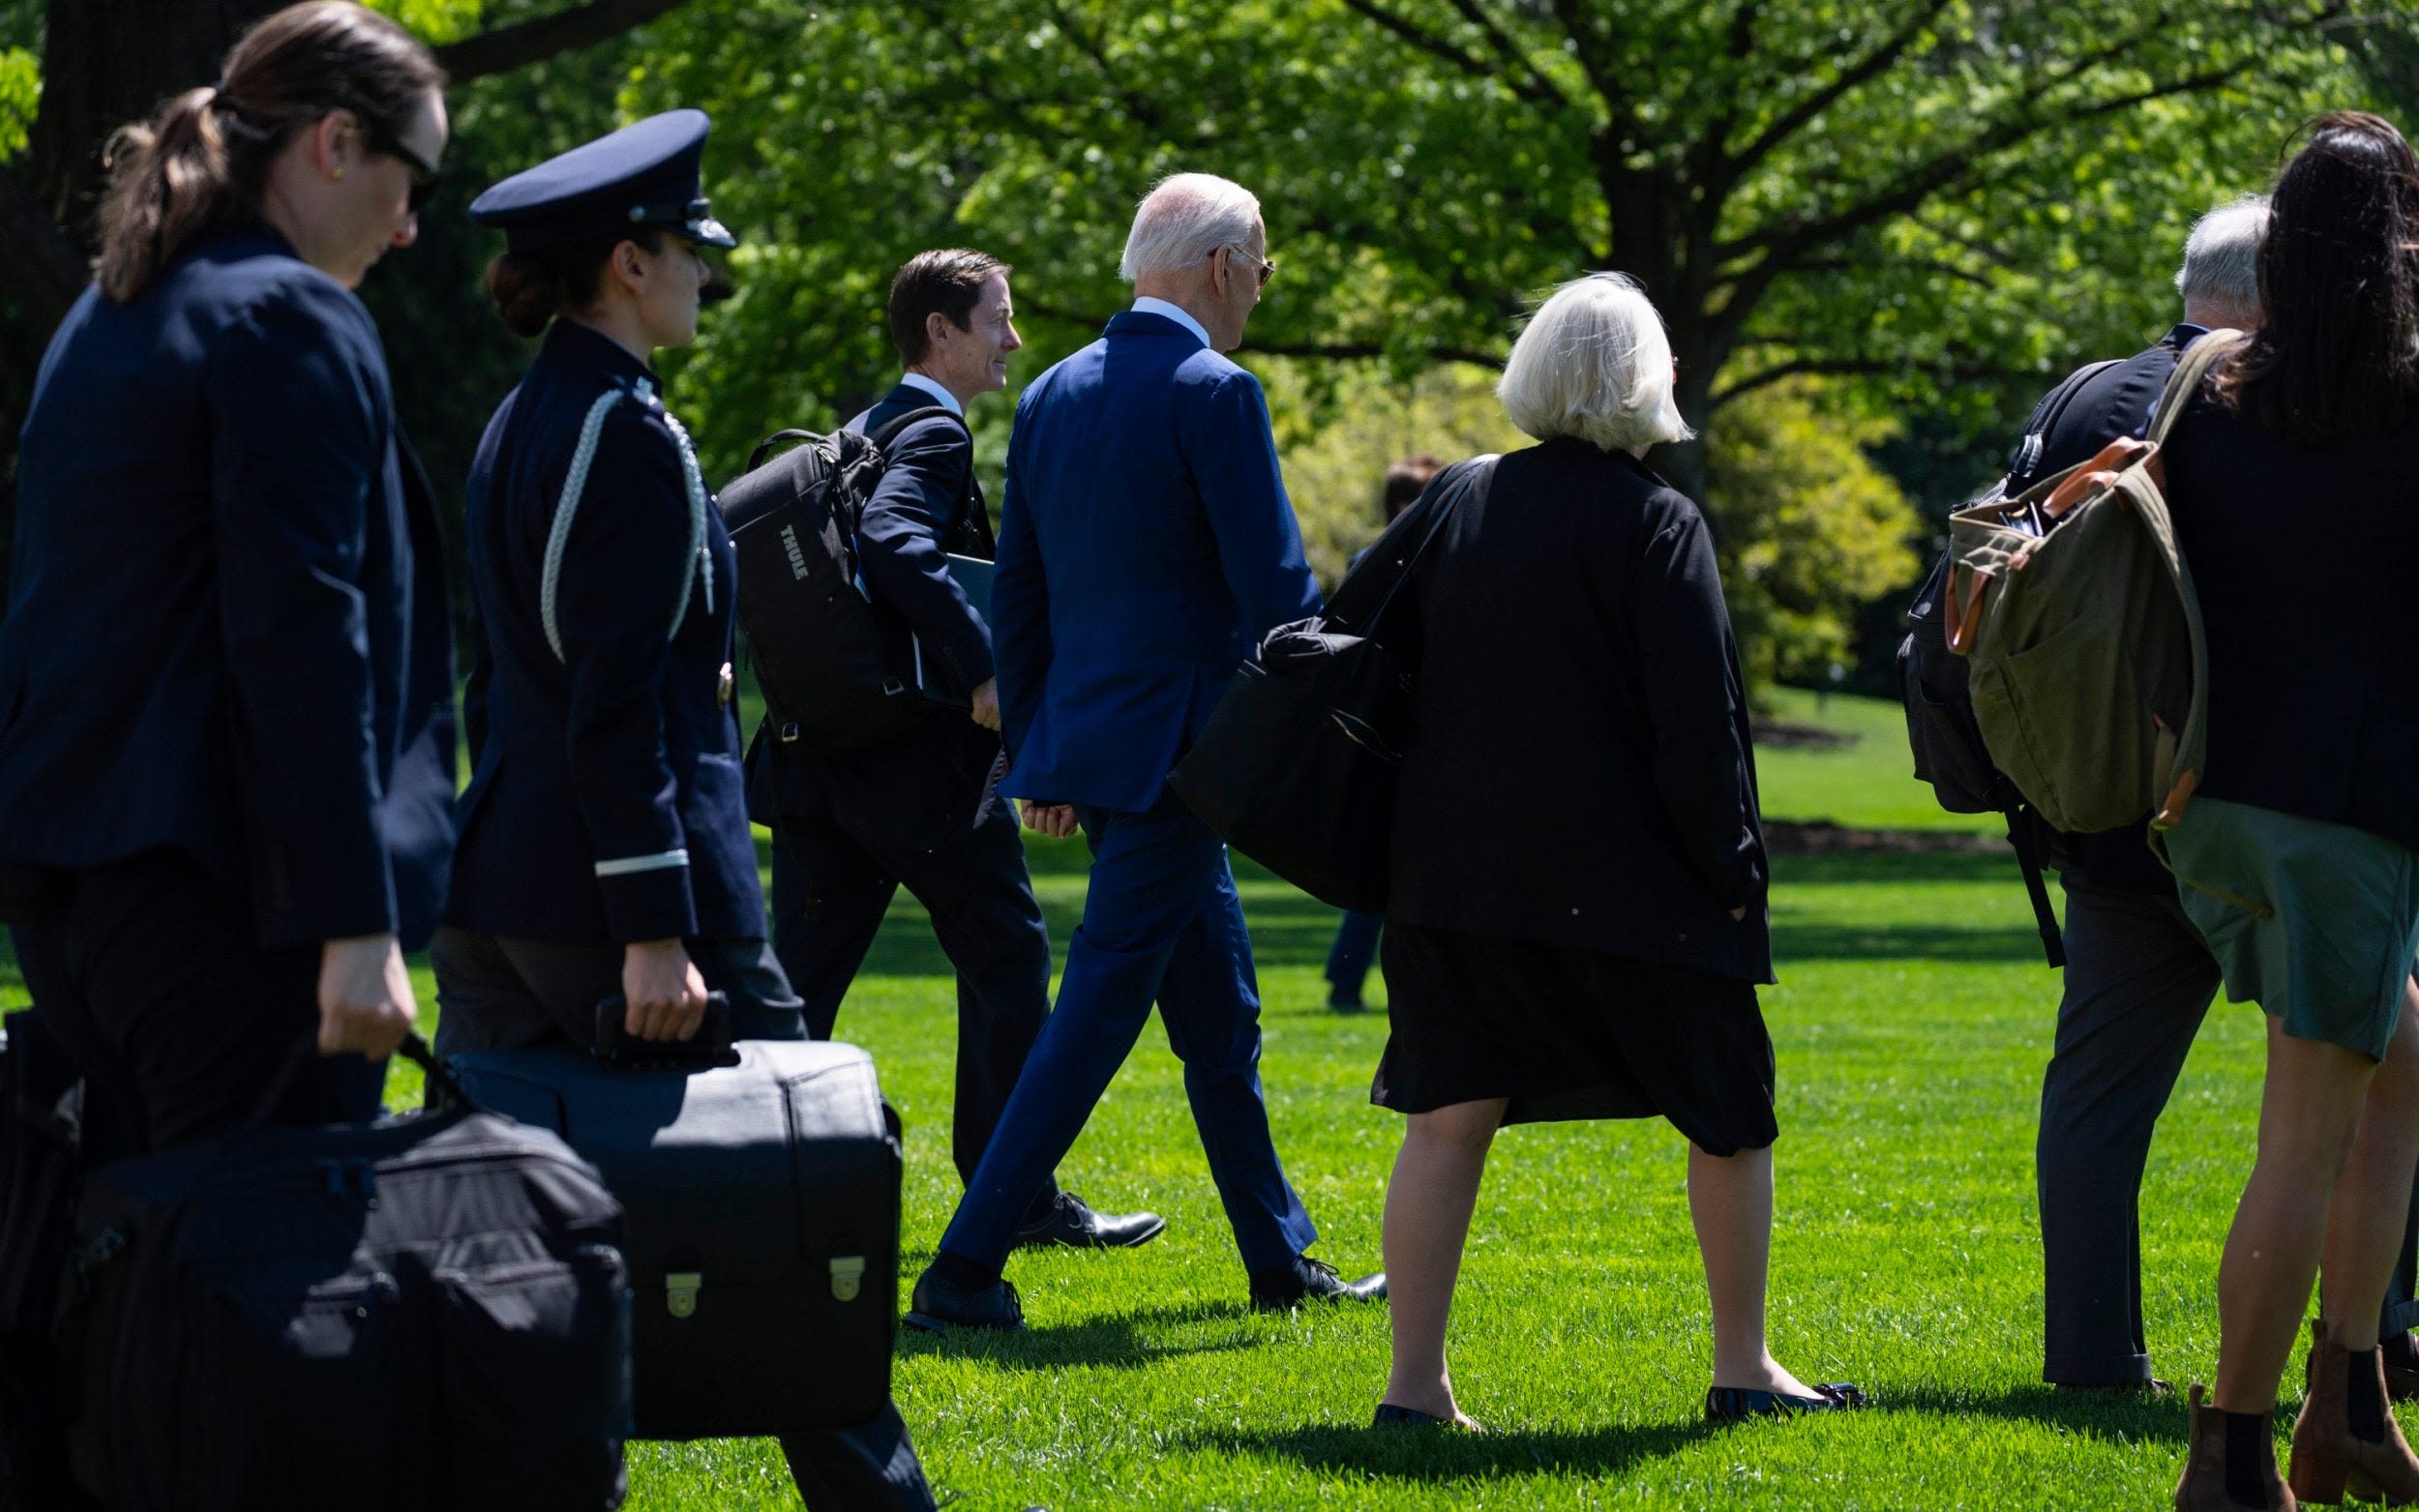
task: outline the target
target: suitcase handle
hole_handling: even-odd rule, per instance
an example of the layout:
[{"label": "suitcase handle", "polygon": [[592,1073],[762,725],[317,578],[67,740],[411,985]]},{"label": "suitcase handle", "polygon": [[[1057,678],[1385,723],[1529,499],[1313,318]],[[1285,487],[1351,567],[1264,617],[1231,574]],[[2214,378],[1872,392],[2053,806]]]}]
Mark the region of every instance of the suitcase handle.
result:
[{"label": "suitcase handle", "polygon": [[[408,1031],[395,1052],[422,1069],[428,1093],[443,1096],[424,1095],[425,1105],[431,1108],[458,1106],[479,1112],[493,1112],[468,1093],[450,1066],[437,1056],[426,1039],[416,1029]],[[293,1045],[283,1063],[269,1080],[246,1120],[246,1128],[268,1125],[276,1108],[306,1065],[318,1056],[315,1026]]]},{"label": "suitcase handle", "polygon": [[601,1062],[622,1066],[702,1065],[731,1065],[739,1062],[732,1046],[735,1037],[732,1006],[728,994],[720,990],[709,992],[699,1028],[687,1041],[644,1041],[626,1032],[626,999],[618,993],[601,999],[598,1004],[591,1054]]}]

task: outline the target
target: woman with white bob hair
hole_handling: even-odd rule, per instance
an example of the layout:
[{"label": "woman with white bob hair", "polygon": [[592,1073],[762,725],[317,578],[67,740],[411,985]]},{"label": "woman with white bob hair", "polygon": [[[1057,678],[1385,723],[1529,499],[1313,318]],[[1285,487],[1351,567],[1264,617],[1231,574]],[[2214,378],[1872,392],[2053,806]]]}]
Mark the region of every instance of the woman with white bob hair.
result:
[{"label": "woman with white bob hair", "polygon": [[1773,1194],[1774,1060],[1755,988],[1772,980],[1765,900],[1768,881],[1743,682],[1704,516],[1639,460],[1651,446],[1690,436],[1673,400],[1674,362],[1658,314],[1631,279],[1600,273],[1562,286],[1534,315],[1516,342],[1498,389],[1509,418],[1539,444],[1450,470],[1405,523],[1422,535],[1448,496],[1453,502],[1390,613],[1412,608],[1419,652],[1414,730],[1401,766],[1383,957],[1392,1023],[1371,1099],[1409,1116],[1384,1216],[1394,1359],[1376,1423],[1477,1427],[1459,1408],[1445,1361],[1445,1327],[1486,1154],[1498,1127],[1526,1121],[1662,1116],[1689,1140],[1688,1197],[1713,1303],[1714,1366],[1704,1412],[1712,1420],[1861,1407],[1855,1386],[1803,1384],[1767,1351],[1764,1311]]}]

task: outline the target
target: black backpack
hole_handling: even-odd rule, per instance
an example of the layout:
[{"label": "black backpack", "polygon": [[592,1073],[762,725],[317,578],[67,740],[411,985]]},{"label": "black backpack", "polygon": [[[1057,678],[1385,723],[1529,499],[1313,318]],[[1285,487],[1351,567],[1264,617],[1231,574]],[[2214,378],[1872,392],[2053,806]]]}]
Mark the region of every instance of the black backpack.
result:
[{"label": "black backpack", "polygon": [[[1972,709],[1967,660],[1949,650],[1944,594],[1952,558],[1945,551],[1929,571],[1907,613],[1909,631],[1896,653],[1900,686],[1916,777],[1931,786],[1940,807],[1953,814],[1999,813],[2007,821],[2009,839],[2021,866],[2047,961],[2054,968],[2066,964],[2062,940],[2043,872],[2045,859],[2058,838],[2034,816],[2019,790],[1992,762]],[[2112,359],[2079,369],[2037,405],[2010,460],[2008,473],[1986,496],[2014,497],[2034,483],[2054,428],[2088,380],[2117,363]]]},{"label": "black backpack", "polygon": [[[964,423],[944,407],[931,406],[904,414],[867,435],[844,430],[821,435],[799,430],[779,430],[757,447],[743,475],[720,491],[719,504],[734,545],[737,569],[737,613],[766,709],[766,725],[776,741],[817,754],[834,754],[892,740],[920,727],[944,707],[963,715],[963,690],[948,691],[930,681],[919,644],[902,616],[872,597],[860,569],[859,536],[864,512],[887,465],[886,448],[907,427],[938,416]],[[989,559],[996,551],[978,491],[967,511],[959,541],[942,544],[951,552]],[[766,460],[776,448],[791,441],[801,443]]]}]

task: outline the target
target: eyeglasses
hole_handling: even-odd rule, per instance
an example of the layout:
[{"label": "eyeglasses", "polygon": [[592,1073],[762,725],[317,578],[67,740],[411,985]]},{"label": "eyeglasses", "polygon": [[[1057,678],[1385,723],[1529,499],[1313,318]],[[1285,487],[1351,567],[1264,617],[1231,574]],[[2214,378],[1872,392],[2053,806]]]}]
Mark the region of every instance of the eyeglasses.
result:
[{"label": "eyeglasses", "polygon": [[413,173],[407,200],[408,211],[417,215],[445,182],[445,175],[384,128],[373,125],[359,129],[362,141],[373,151],[394,158],[406,165]]},{"label": "eyeglasses", "polygon": [[1256,267],[1258,286],[1265,288],[1276,272],[1276,265],[1273,261],[1255,256],[1239,244],[1226,244],[1224,249]]}]

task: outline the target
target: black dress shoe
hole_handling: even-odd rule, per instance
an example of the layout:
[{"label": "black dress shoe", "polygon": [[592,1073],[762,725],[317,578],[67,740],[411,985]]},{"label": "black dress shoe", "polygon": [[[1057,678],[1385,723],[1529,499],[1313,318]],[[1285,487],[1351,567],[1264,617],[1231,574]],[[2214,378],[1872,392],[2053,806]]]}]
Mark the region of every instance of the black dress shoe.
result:
[{"label": "black dress shoe", "polygon": [[1333,1011],[1347,1013],[1357,1013],[1364,1010],[1365,1004],[1359,991],[1332,986],[1328,997],[1327,1006]]},{"label": "black dress shoe", "polygon": [[904,1317],[906,1325],[936,1334],[958,1328],[988,1329],[1020,1329],[1025,1327],[1020,1299],[1014,1286],[1002,1279],[981,1289],[955,1286],[928,1268],[913,1287],[911,1309]]},{"label": "black dress shoe", "polygon": [[1381,1271],[1352,1282],[1344,1281],[1334,1267],[1322,1260],[1301,1255],[1286,1269],[1253,1273],[1250,1282],[1250,1306],[1259,1311],[1286,1311],[1305,1301],[1350,1301],[1382,1300],[1387,1296],[1387,1277]]},{"label": "black dress shoe", "polygon": [[1733,1422],[1755,1416],[1787,1416],[1799,1413],[1858,1409],[1867,1405],[1864,1393],[1853,1383],[1822,1383],[1813,1388],[1814,1395],[1807,1396],[1747,1388],[1714,1386],[1707,1391],[1704,1413],[1710,1423]]},{"label": "black dress shoe", "polygon": [[1104,1214],[1093,1212],[1076,1194],[1058,1192],[1050,1210],[1019,1227],[1011,1243],[1015,1249],[1056,1246],[1086,1249],[1136,1247],[1159,1235],[1166,1227],[1164,1219],[1154,1213]]}]

